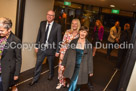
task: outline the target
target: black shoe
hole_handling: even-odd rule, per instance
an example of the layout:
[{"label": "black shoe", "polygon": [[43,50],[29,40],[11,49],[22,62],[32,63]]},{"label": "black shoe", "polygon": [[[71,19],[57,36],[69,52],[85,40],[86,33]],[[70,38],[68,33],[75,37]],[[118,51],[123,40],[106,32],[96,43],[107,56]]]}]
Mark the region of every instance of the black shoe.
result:
[{"label": "black shoe", "polygon": [[33,82],[29,83],[29,86],[32,86],[38,82],[39,81],[31,81]]},{"label": "black shoe", "polygon": [[94,91],[94,90],[93,86],[89,86],[89,91]]},{"label": "black shoe", "polygon": [[50,76],[49,75],[48,80],[52,80],[53,78],[53,76]]}]

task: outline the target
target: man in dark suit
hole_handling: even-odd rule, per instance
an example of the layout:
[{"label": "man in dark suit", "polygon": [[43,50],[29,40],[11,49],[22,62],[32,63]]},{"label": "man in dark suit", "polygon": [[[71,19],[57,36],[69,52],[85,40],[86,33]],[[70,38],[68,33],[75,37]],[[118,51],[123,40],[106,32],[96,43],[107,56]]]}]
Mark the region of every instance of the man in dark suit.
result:
[{"label": "man in dark suit", "polygon": [[[55,16],[55,12],[51,10],[50,9],[47,13],[46,17],[47,21],[43,21],[41,22],[37,38],[36,45],[37,43],[35,51],[37,54],[37,60],[34,73],[34,77],[32,81],[29,85],[31,86],[35,84],[38,80],[39,79],[42,66],[42,63],[45,57],[47,57],[47,61],[48,59],[50,74],[49,72],[48,80],[52,80],[52,79],[54,75],[54,60],[55,56],[58,57],[59,55],[59,44],[61,40],[61,25],[60,25],[55,22],[54,21]],[[44,47],[43,45],[44,43]]]},{"label": "man in dark suit", "polygon": [[21,64],[22,59],[21,54],[21,48],[19,48],[17,47],[18,43],[20,46],[21,42],[11,31],[12,25],[12,24],[11,20],[7,18],[0,18],[0,91],[8,91],[9,87],[14,85],[15,81],[18,80],[19,72],[20,74]]}]

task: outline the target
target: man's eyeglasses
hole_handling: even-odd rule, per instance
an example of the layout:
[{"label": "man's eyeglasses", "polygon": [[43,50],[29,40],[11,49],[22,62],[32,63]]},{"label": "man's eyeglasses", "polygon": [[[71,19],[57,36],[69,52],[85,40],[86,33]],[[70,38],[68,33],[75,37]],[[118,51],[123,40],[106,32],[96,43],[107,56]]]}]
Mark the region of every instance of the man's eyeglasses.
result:
[{"label": "man's eyeglasses", "polygon": [[47,16],[52,16],[53,18],[54,15],[47,14]]}]

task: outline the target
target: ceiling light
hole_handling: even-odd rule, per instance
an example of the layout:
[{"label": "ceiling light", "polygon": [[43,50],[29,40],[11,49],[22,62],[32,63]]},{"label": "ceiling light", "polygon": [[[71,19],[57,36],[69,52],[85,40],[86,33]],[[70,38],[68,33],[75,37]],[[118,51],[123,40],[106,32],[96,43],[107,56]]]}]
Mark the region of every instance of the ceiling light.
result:
[{"label": "ceiling light", "polygon": [[111,8],[112,6],[112,8],[116,6],[114,5],[110,5]]},{"label": "ceiling light", "polygon": [[131,4],[134,6],[136,6],[136,3]]}]

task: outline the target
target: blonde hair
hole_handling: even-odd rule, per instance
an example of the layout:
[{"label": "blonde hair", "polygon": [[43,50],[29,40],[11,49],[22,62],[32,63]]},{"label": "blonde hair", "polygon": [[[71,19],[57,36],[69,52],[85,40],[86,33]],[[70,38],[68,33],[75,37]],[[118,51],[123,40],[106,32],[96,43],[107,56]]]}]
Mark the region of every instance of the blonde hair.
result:
[{"label": "blonde hair", "polygon": [[[77,30],[78,32],[81,26],[80,20],[78,19],[73,19],[72,22],[75,21],[77,22],[78,26]],[[71,24],[71,32],[73,32],[72,23]]]}]

